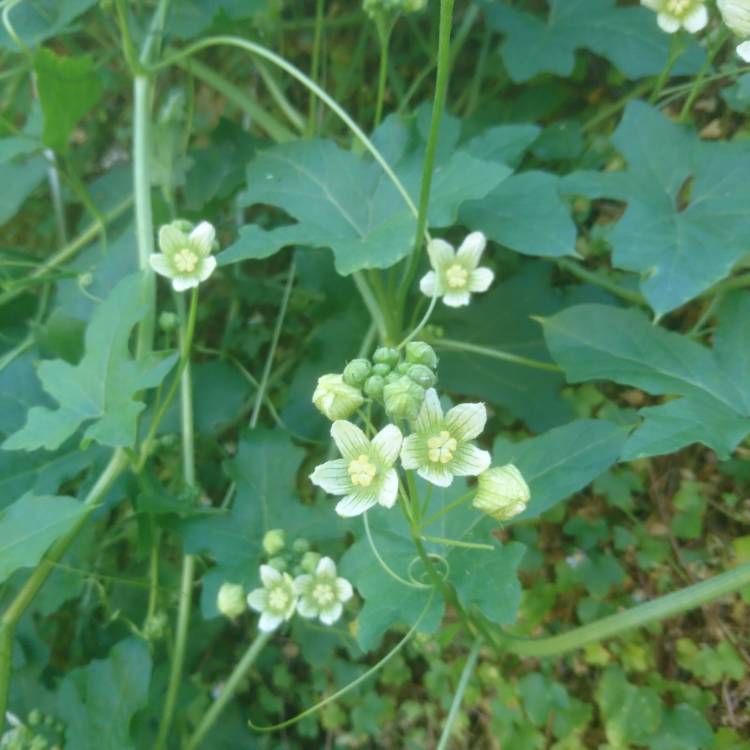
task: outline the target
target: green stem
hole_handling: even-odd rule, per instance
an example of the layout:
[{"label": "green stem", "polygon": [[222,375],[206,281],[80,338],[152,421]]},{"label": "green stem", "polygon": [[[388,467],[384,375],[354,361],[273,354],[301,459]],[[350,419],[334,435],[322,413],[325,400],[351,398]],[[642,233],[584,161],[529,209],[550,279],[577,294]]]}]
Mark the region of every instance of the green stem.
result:
[{"label": "green stem", "polygon": [[[311,66],[311,79],[316,82],[319,80],[320,72],[320,63],[323,31],[325,23],[325,14],[324,12],[325,0],[316,0],[316,7],[314,33],[312,61]],[[317,112],[316,108],[317,100],[315,96],[311,95],[309,102],[309,110],[307,132],[307,136],[312,136],[315,132],[315,128]]]},{"label": "green stem", "polygon": [[625,632],[678,614],[750,585],[750,563],[746,563],[732,570],[620,613],[615,614],[561,635],[538,639],[522,639],[503,635],[501,639],[504,647],[509,651],[522,656],[536,657],[555,656],[584,647],[588,644],[618,636]]},{"label": "green stem", "polygon": [[473,644],[466,662],[462,671],[456,691],[438,744],[435,750],[446,750],[450,739],[451,731],[461,705],[466,688],[474,671],[481,647],[482,643],[482,638],[477,638]]},{"label": "green stem", "polygon": [[693,84],[685,101],[677,121],[682,123],[686,122],[688,118],[695,100],[702,90],[708,71],[711,69],[713,61],[722,48],[725,42],[731,34],[727,28],[722,26],[719,30],[714,44],[708,52],[704,63],[694,80]]},{"label": "green stem", "polygon": [[377,23],[377,33],[380,54],[379,61],[379,68],[375,109],[373,131],[378,127],[382,119],[384,101],[387,79],[390,38],[393,27],[391,23],[378,18]]},{"label": "green stem", "polygon": [[441,349],[451,351],[461,351],[485,356],[500,360],[533,368],[555,372],[562,372],[562,369],[555,364],[524,357],[507,352],[465,342],[448,339],[430,339],[430,344],[437,349]]},{"label": "green stem", "polygon": [[374,324],[376,325],[381,342],[386,343],[389,339],[388,325],[380,306],[373,293],[364,274],[360,271],[352,273],[352,278],[369,313]]},{"label": "green stem", "polygon": [[195,750],[206,736],[222,713],[227,704],[234,696],[238,687],[271,637],[270,633],[260,632],[237,664],[221,690],[219,695],[210,708],[204,715],[200,723],[188,741],[185,750]]},{"label": "green stem", "polygon": [[45,555],[3,614],[0,620],[0,634],[2,638],[0,645],[0,732],[5,714],[6,706],[4,701],[7,697],[11,671],[10,652],[6,653],[5,644],[8,639],[12,640],[17,625],[38,592],[69,548],[78,534],[98,505],[127,465],[128,461],[124,451],[118,449],[113,452],[110,461],[82,503],[87,511],[68,533],[56,541]]},{"label": "green stem", "polygon": [[445,105],[451,65],[451,36],[454,0],[441,0],[440,7],[439,37],[438,44],[438,63],[430,129],[424,159],[414,243],[401,284],[398,303],[399,319],[403,319],[403,311],[407,295],[417,269],[420,252],[427,225],[429,202],[442,116]]},{"label": "green stem", "polygon": [[[183,560],[175,640],[166,697],[158,734],[154,750],[162,750],[166,745],[175,709],[181,681],[188,637],[193,584],[195,571],[195,557],[191,554],[184,554]],[[194,447],[194,430],[191,373],[189,361],[190,346],[194,332],[198,294],[197,286],[192,292],[190,311],[187,323],[183,321],[181,375],[180,373],[181,395],[182,465],[185,484],[188,488],[194,488],[196,483]]]},{"label": "green stem", "polygon": [[640,306],[648,307],[648,304],[644,297],[639,292],[621,287],[614,282],[604,277],[600,274],[586,269],[574,262],[564,258],[560,258],[556,261],[559,267],[567,271],[578,278],[590,284],[598,286],[627,301],[632,302]]},{"label": "green stem", "polygon": [[420,538],[426,541],[451,547],[458,547],[462,548],[493,551],[495,548],[493,545],[489,544],[466,542],[445,537],[426,535],[422,534]]},{"label": "green stem", "polygon": [[419,528],[422,529],[426,528],[432,524],[437,520],[458,507],[464,503],[474,495],[475,491],[471,491],[466,493],[456,500],[445,506],[439,511],[420,523]]},{"label": "green stem", "polygon": [[276,350],[280,336],[290,297],[294,281],[296,269],[294,259],[290,266],[288,277],[284,292],[271,343],[266,360],[260,383],[256,394],[256,398],[249,424],[250,430],[256,427],[264,397],[269,381]]},{"label": "green stem", "polygon": [[667,62],[665,66],[657,78],[654,87],[650,96],[649,101],[653,103],[658,99],[664,86],[668,79],[674,65],[682,50],[681,48],[680,31],[670,36],[670,44]]}]

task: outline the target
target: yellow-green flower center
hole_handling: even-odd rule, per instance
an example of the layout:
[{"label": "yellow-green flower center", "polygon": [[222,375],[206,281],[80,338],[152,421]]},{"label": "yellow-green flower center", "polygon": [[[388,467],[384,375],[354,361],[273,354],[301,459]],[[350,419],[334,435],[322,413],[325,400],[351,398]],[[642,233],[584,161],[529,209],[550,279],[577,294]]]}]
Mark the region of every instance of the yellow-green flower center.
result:
[{"label": "yellow-green flower center", "polygon": [[196,253],[187,248],[183,248],[174,255],[173,261],[177,270],[183,273],[192,273],[195,269],[198,263],[199,259]]},{"label": "yellow-green flower center", "polygon": [[269,593],[268,601],[271,609],[278,611],[284,611],[288,607],[289,601],[289,595],[285,589],[281,587],[274,587]]},{"label": "yellow-green flower center", "polygon": [[428,452],[428,457],[431,462],[436,463],[446,464],[451,461],[458,446],[457,441],[452,437],[448,431],[444,430],[437,435],[427,440]]},{"label": "yellow-green flower center", "polygon": [[445,274],[446,281],[448,286],[453,289],[463,288],[465,286],[468,279],[468,271],[457,262],[446,269]]},{"label": "yellow-green flower center", "polygon": [[374,479],[377,469],[366,454],[362,454],[348,464],[348,471],[352,482],[355,486],[364,487],[369,487]]},{"label": "yellow-green flower center", "polygon": [[668,0],[666,7],[667,12],[679,17],[684,15],[689,10],[693,0]]},{"label": "yellow-green flower center", "polygon": [[331,585],[326,583],[317,583],[312,592],[312,596],[319,606],[324,607],[335,601],[336,597]]}]

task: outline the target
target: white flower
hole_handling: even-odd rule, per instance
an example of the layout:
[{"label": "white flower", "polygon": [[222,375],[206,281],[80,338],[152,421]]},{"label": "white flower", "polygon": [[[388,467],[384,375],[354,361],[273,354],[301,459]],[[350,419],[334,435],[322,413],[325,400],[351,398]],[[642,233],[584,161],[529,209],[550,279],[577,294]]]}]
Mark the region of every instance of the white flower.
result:
[{"label": "white flower", "polygon": [[301,575],[294,579],[295,590],[299,597],[297,608],[298,613],[305,618],[313,618],[318,617],[323,624],[331,625],[339,619],[343,610],[343,603],[347,602],[353,595],[353,589],[349,581],[341,577],[337,577],[337,570],[334,561],[328,557],[322,557],[317,564],[314,573]]},{"label": "white flower", "polygon": [[464,240],[456,253],[450,244],[440,239],[432,239],[428,244],[427,250],[433,270],[429,271],[420,281],[420,289],[427,297],[441,296],[446,306],[459,307],[469,304],[472,293],[484,292],[488,289],[494,277],[494,273],[489,268],[477,267],[486,245],[486,237],[480,232],[472,232]]},{"label": "white flower", "polygon": [[482,473],[478,479],[478,492],[472,504],[476,508],[498,520],[506,520],[523,512],[530,498],[530,490],[521,473],[515,465],[507,464],[501,467],[493,467]]},{"label": "white flower", "polygon": [[736,46],[736,52],[740,58],[744,61],[750,63],[750,39]]},{"label": "white flower", "polygon": [[401,431],[395,425],[387,425],[370,441],[360,428],[348,421],[338,420],[332,425],[331,434],[337,447],[343,458],[330,461],[318,466],[310,476],[312,482],[330,494],[345,496],[337,504],[335,510],[340,516],[349,517],[358,515],[378,504],[390,509],[396,501],[398,489],[398,477],[393,465],[398,457],[402,441]]},{"label": "white flower", "polygon": [[746,62],[750,62],[750,19],[750,0],[718,0],[718,8],[725,23],[729,29],[739,36],[747,39],[736,47],[737,54]]},{"label": "white flower", "polygon": [[217,266],[216,258],[211,255],[215,239],[215,229],[210,223],[203,221],[190,231],[188,222],[179,221],[161,227],[159,231],[159,245],[161,253],[149,255],[149,263],[154,271],[170,279],[175,291],[181,292],[194,287],[209,278]]},{"label": "white flower", "polygon": [[414,433],[405,438],[401,452],[402,465],[406,469],[415,469],[421,477],[437,486],[446,487],[452,483],[454,476],[475,476],[481,474],[490,465],[491,457],[487,451],[480,449],[470,442],[483,431],[487,418],[485,406],[481,403],[462,404],[450,409],[444,417],[437,393],[433,388],[427,390],[420,412],[413,424]]},{"label": "white flower", "polygon": [[353,414],[364,402],[364,398],[360,389],[345,383],[341,374],[327,374],[320,377],[312,397],[313,403],[324,416],[331,420],[345,419]]},{"label": "white flower", "polygon": [[674,33],[682,28],[691,33],[695,33],[703,29],[708,24],[709,14],[703,0],[641,0],[642,4],[657,13],[657,23],[662,30],[668,33]]},{"label": "white flower", "polygon": [[291,576],[287,573],[282,573],[269,565],[260,565],[260,575],[263,587],[254,590],[248,594],[247,599],[248,606],[261,614],[258,626],[261,631],[270,632],[274,630],[282,623],[289,620],[295,611],[297,603],[297,596]]}]

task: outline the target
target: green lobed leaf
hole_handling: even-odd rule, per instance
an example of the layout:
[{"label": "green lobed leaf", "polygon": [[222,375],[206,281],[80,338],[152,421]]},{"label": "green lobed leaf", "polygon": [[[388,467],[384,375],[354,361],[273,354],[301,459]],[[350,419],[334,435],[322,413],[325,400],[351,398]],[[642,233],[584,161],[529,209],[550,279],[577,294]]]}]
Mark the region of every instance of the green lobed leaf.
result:
[{"label": "green lobed leaf", "polygon": [[50,546],[59,538],[72,529],[89,511],[83,504],[70,497],[46,496],[35,496],[28,493],[0,512],[0,582],[4,581],[17,569],[36,565]]},{"label": "green lobed leaf", "polygon": [[62,360],[46,360],[38,366],[38,375],[43,387],[60,405],[54,410],[43,405],[30,408],[25,426],[5,440],[2,447],[6,450],[56,449],[85,423],[89,423],[83,437],[112,447],[133,445],[136,437],[136,421],[145,404],[136,397],[143,389],[157,386],[175,363],[177,355],[163,356],[153,355],[141,362],[132,359],[127,349],[131,330],[145,315],[145,306],[140,303],[140,275],[136,274],[125,278],[118,284],[107,299],[99,305],[86,331],[86,353],[79,364],[72,365]]},{"label": "green lobed leaf", "polygon": [[565,191],[585,194],[589,197],[610,197],[627,202],[627,209],[609,236],[613,246],[613,263],[619,268],[642,273],[641,290],[659,316],[676,308],[698,295],[729,274],[735,263],[750,251],[750,225],[747,221],[747,207],[750,196],[747,175],[750,170],[750,146],[746,142],[720,143],[703,141],[694,133],[671,121],[656,109],[642,102],[630,102],[611,141],[628,162],[628,171],[597,174],[575,173],[565,178],[563,184]]},{"label": "green lobed leaf", "polygon": [[[44,40],[61,34],[68,30],[74,20],[95,4],[96,0],[26,0],[23,2],[15,4],[9,14],[9,18],[15,32],[26,45],[33,46]],[[8,33],[4,25],[0,23],[0,47],[14,52],[18,52],[17,44]]]},{"label": "green lobed leaf", "polygon": [[516,464],[531,489],[531,499],[524,513],[518,516],[519,520],[537,517],[586,486],[617,461],[628,436],[629,428],[606,420],[582,419],[553,429],[539,436],[513,443],[501,437],[496,440],[493,450],[493,465]]},{"label": "green lobed leaf", "polygon": [[[248,205],[261,203],[279,207],[298,222],[268,230],[256,226],[242,230],[238,241],[219,256],[219,263],[226,264],[250,258],[265,258],[284,246],[329,247],[333,250],[337,272],[345,275],[364,268],[387,268],[410,253],[416,223],[415,218],[402,197],[377,163],[340,148],[332,141],[314,140],[281,144],[262,152],[248,165],[246,199]],[[510,174],[510,169],[504,165],[477,158],[463,149],[448,154],[437,166],[434,176],[428,220],[430,226],[448,226],[455,222],[459,207],[464,201],[481,198]],[[418,195],[421,176],[422,148],[399,154],[394,168],[414,201]],[[392,119],[388,127],[395,127]]]},{"label": "green lobed leaf", "polygon": [[77,750],[135,750],[135,746],[130,738],[130,724],[135,713],[147,705],[152,665],[148,647],[144,641],[136,638],[128,638],[114,646],[106,659],[96,660],[83,667],[70,671],[61,683],[58,694],[58,713],[67,722],[66,745]]},{"label": "green lobed leaf", "polygon": [[58,152],[66,152],[71,132],[80,119],[97,104],[102,94],[102,85],[97,70],[97,64],[92,56],[63,57],[56,55],[51,49],[41,48],[34,54],[34,72],[44,120],[43,133],[43,140],[46,145]]},{"label": "green lobed leaf", "polygon": [[[624,7],[616,5],[616,0],[551,0],[546,18],[492,0],[480,0],[489,27],[506,35],[501,47],[502,58],[512,80],[517,83],[526,81],[543,72],[548,72],[567,77],[574,71],[576,50],[586,49],[604,57],[631,79],[658,74],[665,68],[670,52],[670,37],[658,28],[654,12],[640,7]],[[704,53],[692,39],[686,42],[687,51],[680,55],[672,69],[674,74],[695,74],[703,63]]]},{"label": "green lobed leaf", "polygon": [[622,455],[625,460],[671,452],[694,442],[701,442],[714,450],[722,457],[728,456],[750,430],[749,414],[735,379],[723,371],[712,352],[686,337],[651,324],[644,314],[635,310],[623,310],[601,305],[582,305],[572,307],[541,321],[548,346],[555,360],[563,367],[570,382],[607,379],[639,388],[653,395],[669,394],[683,397],[657,406],[645,407],[638,412],[644,421],[625,443]]},{"label": "green lobed leaf", "polygon": [[13,185],[13,190],[5,189],[0,192],[0,225],[4,224],[14,216],[28,196],[42,181],[47,173],[48,163],[40,156],[34,156],[23,162],[12,162],[0,163],[0,180],[3,185]]}]

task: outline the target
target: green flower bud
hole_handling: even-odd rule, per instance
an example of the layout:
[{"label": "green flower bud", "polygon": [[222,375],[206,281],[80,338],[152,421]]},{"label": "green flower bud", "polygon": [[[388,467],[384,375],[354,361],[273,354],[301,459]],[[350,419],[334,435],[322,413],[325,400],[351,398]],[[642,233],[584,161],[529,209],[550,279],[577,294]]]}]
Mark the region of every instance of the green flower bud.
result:
[{"label": "green flower bud", "polygon": [[309,551],[304,554],[301,562],[301,566],[304,572],[307,573],[312,574],[315,570],[321,557],[320,553]]},{"label": "green flower bud", "polygon": [[523,512],[530,498],[530,490],[518,468],[512,464],[507,464],[501,467],[493,467],[480,474],[478,480],[478,492],[472,503],[474,507],[500,521],[506,520]]},{"label": "green flower bud", "polygon": [[379,364],[388,364],[391,368],[395,367],[399,360],[399,354],[396,349],[389,347],[380,347],[373,353],[373,361]]},{"label": "green flower bud", "polygon": [[424,365],[432,369],[436,368],[438,363],[438,359],[433,348],[427,343],[419,341],[413,341],[406,344],[405,351],[406,360],[410,363]]},{"label": "green flower bud", "polygon": [[392,369],[390,365],[385,363],[379,363],[374,365],[372,369],[372,374],[377,376],[384,377],[391,373]]},{"label": "green flower bud", "polygon": [[372,370],[372,365],[369,360],[361,358],[357,358],[348,363],[343,372],[342,377],[344,383],[352,387],[361,388]]},{"label": "green flower bud", "polygon": [[397,373],[403,375],[407,374],[411,365],[408,361],[402,361],[396,366],[395,371]]},{"label": "green flower bud", "polygon": [[429,388],[435,385],[436,379],[435,373],[427,366],[419,364],[409,365],[409,368],[407,374],[410,379],[425,389]]},{"label": "green flower bud", "polygon": [[88,272],[83,272],[85,273],[80,274],[78,278],[78,283],[82,288],[86,288],[90,286],[93,282],[94,278],[92,273]]},{"label": "green flower bud", "polygon": [[162,331],[166,332],[174,330],[179,326],[179,318],[174,312],[163,311],[159,317],[159,326]]},{"label": "green flower bud", "polygon": [[382,376],[376,375],[371,375],[366,381],[364,387],[364,392],[368,397],[378,401],[381,401],[383,397],[383,393],[385,385],[385,380]]},{"label": "green flower bud", "polygon": [[149,641],[156,641],[160,640],[166,636],[168,627],[168,620],[165,612],[159,611],[148,617],[144,625],[143,632],[144,638]]},{"label": "green flower bud", "polygon": [[286,571],[288,567],[287,561],[283,557],[278,556],[270,558],[267,564],[271,567],[282,573]]},{"label": "green flower bud", "polygon": [[283,529],[271,529],[265,533],[262,542],[263,549],[268,556],[278,555],[285,548],[285,535]]},{"label": "green flower bud", "polygon": [[400,376],[397,381],[387,384],[384,389],[384,403],[387,414],[394,419],[415,419],[424,400],[425,390],[407,376]]},{"label": "green flower bud", "polygon": [[217,597],[217,608],[221,614],[230,619],[235,619],[245,612],[246,608],[245,592],[242,585],[225,582],[220,587]]},{"label": "green flower bud", "polygon": [[390,372],[385,378],[385,384],[388,385],[399,381],[403,376],[397,372]]},{"label": "green flower bud", "polygon": [[302,555],[310,549],[310,544],[308,540],[304,538],[297,538],[292,545],[292,549],[294,553]]},{"label": "green flower bud", "polygon": [[343,380],[341,375],[335,374],[328,374],[320,377],[312,398],[314,404],[322,414],[332,421],[345,419],[352,415],[361,405],[364,401],[363,395],[359,389],[346,384]]},{"label": "green flower bud", "polygon": [[27,723],[32,727],[37,725],[41,723],[43,719],[43,714],[38,708],[34,708],[28,715],[27,719]]}]

